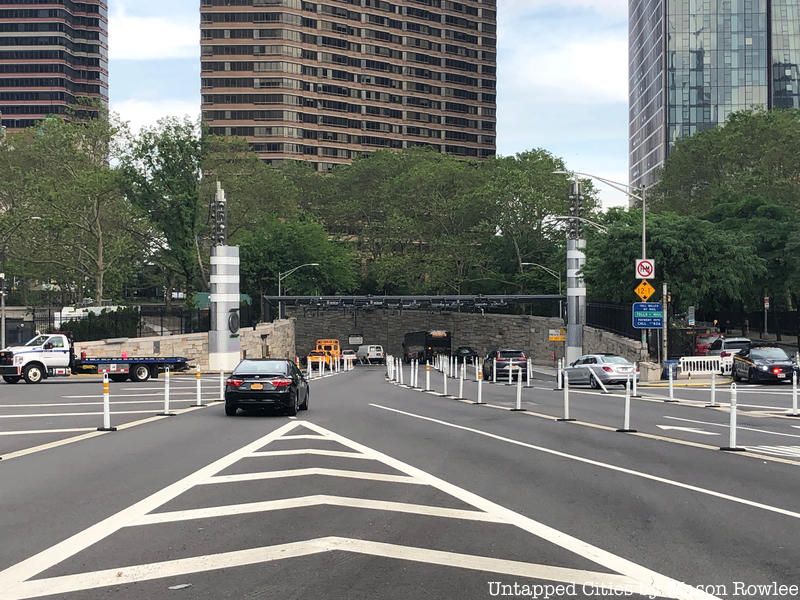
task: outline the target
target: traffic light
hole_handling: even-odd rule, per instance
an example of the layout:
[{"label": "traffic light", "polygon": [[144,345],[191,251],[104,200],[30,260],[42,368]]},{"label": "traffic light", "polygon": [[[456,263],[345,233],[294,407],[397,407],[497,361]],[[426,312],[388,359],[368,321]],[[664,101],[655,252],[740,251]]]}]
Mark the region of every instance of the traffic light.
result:
[{"label": "traffic light", "polygon": [[220,182],[217,182],[217,191],[214,199],[212,203],[212,208],[214,223],[214,245],[219,247],[227,244],[227,230],[226,201],[225,194]]}]

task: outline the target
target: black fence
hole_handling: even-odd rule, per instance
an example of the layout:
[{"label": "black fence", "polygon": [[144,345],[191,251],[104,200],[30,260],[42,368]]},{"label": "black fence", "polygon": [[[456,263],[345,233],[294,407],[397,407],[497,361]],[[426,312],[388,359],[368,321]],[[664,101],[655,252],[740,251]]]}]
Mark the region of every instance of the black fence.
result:
[{"label": "black fence", "polygon": [[[76,341],[93,341],[102,339],[144,337],[209,332],[211,324],[210,309],[192,309],[176,306],[169,307],[162,305],[143,305],[114,311],[106,311],[99,314],[90,314],[78,319],[64,320],[60,319],[60,310],[55,308],[33,308],[29,310],[30,317],[7,324],[7,340],[14,343],[22,343],[33,337],[37,332],[42,333],[69,332]],[[240,309],[240,319],[241,327],[252,327],[257,320],[255,312],[250,305],[243,304]]]},{"label": "black fence", "polygon": [[[716,320],[721,331],[730,335],[734,334],[749,337],[758,337],[764,330],[764,310],[748,312],[732,310],[705,312],[698,311],[698,317],[709,322]],[[800,319],[797,311],[776,310],[773,308],[768,311],[767,318],[767,333],[771,335],[776,334],[794,336],[800,336]]]}]

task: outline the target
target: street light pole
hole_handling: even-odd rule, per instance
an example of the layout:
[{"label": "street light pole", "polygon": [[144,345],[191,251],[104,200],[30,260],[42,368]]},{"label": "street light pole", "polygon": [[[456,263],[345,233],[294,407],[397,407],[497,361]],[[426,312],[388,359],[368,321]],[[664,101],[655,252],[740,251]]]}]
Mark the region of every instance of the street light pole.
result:
[{"label": "street light pole", "polygon": [[278,304],[278,320],[282,319],[282,303],[280,299],[282,295],[282,282],[284,279],[298,270],[305,267],[315,266],[319,266],[319,263],[306,263],[293,268],[293,269],[283,273],[279,272],[278,277],[278,295],[279,299]]},{"label": "street light pole", "polygon": [[[562,280],[561,273],[555,271],[543,265],[537,263],[529,262],[524,262],[520,264],[523,266],[534,266],[540,268],[558,280],[558,291],[560,297],[562,294]],[[559,298],[559,318],[563,318],[563,300]]]}]

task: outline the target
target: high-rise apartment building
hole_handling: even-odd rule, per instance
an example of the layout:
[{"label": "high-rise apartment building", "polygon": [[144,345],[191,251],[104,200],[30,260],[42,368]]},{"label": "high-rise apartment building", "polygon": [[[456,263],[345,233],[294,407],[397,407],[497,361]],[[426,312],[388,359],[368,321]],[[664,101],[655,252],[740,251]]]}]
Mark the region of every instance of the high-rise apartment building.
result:
[{"label": "high-rise apartment building", "polygon": [[722,124],[733,111],[754,108],[800,108],[800,0],[629,0],[629,164],[631,185],[653,185],[671,147],[679,139]]},{"label": "high-rise apartment building", "polygon": [[108,25],[107,4],[105,0],[0,0],[0,101],[1,125],[11,129],[26,127],[49,115],[63,115],[83,99],[98,101],[103,105],[108,105]]},{"label": "high-rise apartment building", "polygon": [[496,105],[496,0],[201,0],[202,61],[202,118],[213,133],[245,137],[263,160],[275,163],[285,160],[305,160],[313,163],[321,171],[375,149],[426,146],[457,156],[483,158],[495,155]]}]

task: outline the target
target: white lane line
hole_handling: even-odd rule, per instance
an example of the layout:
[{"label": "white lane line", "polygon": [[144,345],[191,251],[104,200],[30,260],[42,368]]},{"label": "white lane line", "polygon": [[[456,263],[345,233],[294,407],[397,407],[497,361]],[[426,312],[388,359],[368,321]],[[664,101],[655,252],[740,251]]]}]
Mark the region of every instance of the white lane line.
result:
[{"label": "white lane line", "polygon": [[294,456],[292,455],[310,455],[349,458],[372,460],[371,458],[359,453],[353,452],[326,450],[306,448],[305,449],[285,450],[263,451],[254,452],[248,457]]},{"label": "white lane line", "polygon": [[653,592],[651,587],[643,586],[625,576],[491,558],[346,538],[328,537],[304,541],[188,558],[29,581],[21,584],[9,594],[4,594],[4,600],[21,600],[49,595],[60,595],[103,587],[120,586],[158,579],[190,575],[195,573],[253,565],[335,551],[347,552],[480,571],[523,577],[527,579],[550,581],[617,590],[627,589],[647,595]]},{"label": "white lane line", "polygon": [[[737,425],[737,429],[757,432],[765,434],[796,438],[800,438],[800,435],[796,434],[784,433]],[[664,416],[664,418],[672,420],[702,424],[724,428],[729,428],[729,425],[725,423],[719,423],[695,420],[669,416]]]},{"label": "white lane line", "polygon": [[[98,402],[85,402],[63,403],[20,404],[12,404],[0,405],[0,409],[31,408],[73,407],[84,406],[103,406],[103,401]],[[126,401],[114,401],[112,398],[110,401],[111,405],[153,404],[163,404],[163,400],[144,400],[138,401],[134,400]],[[188,398],[184,399],[170,399],[174,403],[183,403],[194,402],[194,398]],[[201,398],[205,400],[219,400],[218,393],[211,396]]]},{"label": "white lane line", "polygon": [[454,509],[435,506],[347,497],[324,495],[313,495],[311,496],[213,507],[160,513],[151,513],[132,523],[131,526],[149,525],[263,512],[321,506],[333,506],[395,512],[473,521],[496,523],[506,523],[497,517],[481,511]]},{"label": "white lane line", "polygon": [[[127,397],[156,397],[164,395],[163,390],[152,393],[122,394],[114,393],[112,388],[111,395],[112,398]],[[67,399],[86,399],[103,398],[103,394],[90,394],[88,395],[66,395],[60,397]],[[196,392],[173,392],[171,389],[171,396],[190,396],[195,395]]]},{"label": "white lane line", "polygon": [[275,471],[222,475],[217,475],[197,483],[201,484],[214,484],[262,480],[308,476],[327,476],[408,484],[423,484],[411,477],[378,473],[322,468],[303,468]]},{"label": "white lane line", "polygon": [[480,430],[433,418],[371,403],[370,406],[414,418],[465,431],[544,453],[641,478],[707,495],[797,519],[800,519],[800,513],[753,501],[708,489],[653,475],[643,472],[551,449],[508,438]]},{"label": "white lane line", "polygon": [[20,596],[20,587],[25,585],[25,581],[73,556],[182,494],[196,485],[237,462],[249,454],[297,426],[299,422],[292,422],[284,425],[239,449],[217,460],[159,491],[53,546],[0,572],[0,588],[3,592],[4,600],[28,597],[23,591]]},{"label": "white lane line", "polygon": [[785,456],[795,458],[800,458],[800,446],[747,446],[746,449],[780,456]]},{"label": "white lane line", "polygon": [[[26,414],[0,415],[0,419],[34,418],[51,417],[64,417],[87,416],[103,415],[102,411],[97,412],[85,412],[63,413],[40,413]],[[154,410],[119,411],[112,411],[112,415],[137,414],[152,414]]]},{"label": "white lane line", "polygon": [[290,440],[309,440],[307,439],[316,440],[322,440],[331,441],[325,436],[314,434],[299,434],[297,435],[289,435],[283,436],[277,441]]},{"label": "white lane line", "polygon": [[17,431],[6,431],[0,432],[0,436],[32,435],[39,434],[65,433],[78,432],[97,431],[96,426],[91,428],[76,428],[54,429],[33,430]]},{"label": "white lane line", "polygon": [[[636,581],[641,587],[651,589],[645,595],[686,600],[710,600],[716,597],[696,588],[656,572],[542,523],[520,514],[469,491],[454,485],[424,471],[326,429],[312,422],[306,422],[305,426],[327,436],[343,445],[373,457],[387,465],[441,491],[523,530],[615,572],[620,573]],[[369,406],[385,408],[375,404]]]}]

